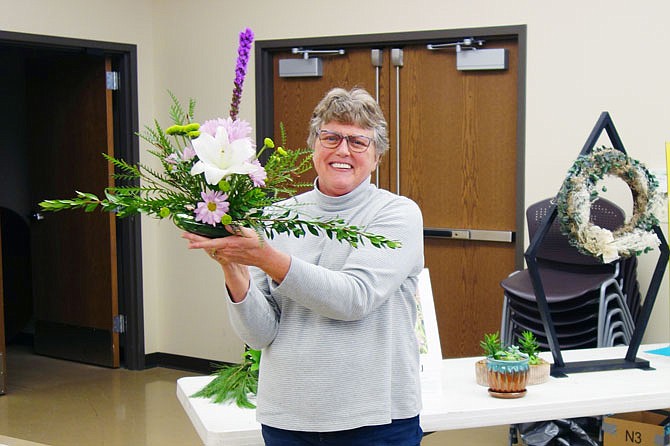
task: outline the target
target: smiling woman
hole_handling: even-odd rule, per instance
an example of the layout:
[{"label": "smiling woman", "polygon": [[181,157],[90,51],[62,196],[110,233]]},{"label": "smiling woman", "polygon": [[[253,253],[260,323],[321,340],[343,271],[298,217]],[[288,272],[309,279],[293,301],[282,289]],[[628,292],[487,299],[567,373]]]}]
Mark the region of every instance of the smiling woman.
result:
[{"label": "smiling woman", "polygon": [[[348,193],[374,171],[381,157],[388,149],[388,141],[386,120],[374,101],[369,103],[371,96],[363,89],[353,89],[349,91],[337,88],[330,91],[315,108],[310,125],[310,132],[307,144],[314,149],[313,158],[315,169],[319,178],[318,189],[327,195],[338,196]],[[356,103],[360,109],[352,110],[347,103]]]},{"label": "smiling woman", "polygon": [[203,249],[216,253],[215,258],[223,270],[228,297],[226,301],[233,328],[246,344],[262,351],[259,371],[256,416],[261,425],[265,444],[269,446],[285,444],[284,439],[292,438],[291,444],[307,444],[321,432],[327,432],[333,444],[375,444],[389,440],[390,444],[419,445],[423,436],[418,419],[421,406],[418,344],[415,331],[417,312],[415,297],[419,275],[423,269],[423,220],[419,206],[409,199],[378,188],[370,182],[371,173],[388,147],[385,118],[374,99],[362,89],[346,90],[337,88],[328,92],[314,110],[308,143],[313,149],[313,161],[317,175],[314,189],[277,204],[294,206],[316,219],[343,218],[356,226],[399,242],[393,250],[381,250],[367,244],[353,248],[317,233],[306,234],[301,240],[281,235],[265,241],[254,231],[244,229],[232,236],[211,240],[185,233],[190,249]]},{"label": "smiling woman", "polygon": [[[320,130],[314,147],[313,160],[318,177],[318,186],[320,191],[330,196],[339,196],[350,192],[375,170],[378,160],[375,151],[370,149],[372,137],[362,135],[363,132],[372,133],[355,125],[330,122],[323,125],[324,129]],[[357,150],[351,149],[353,145]]]}]

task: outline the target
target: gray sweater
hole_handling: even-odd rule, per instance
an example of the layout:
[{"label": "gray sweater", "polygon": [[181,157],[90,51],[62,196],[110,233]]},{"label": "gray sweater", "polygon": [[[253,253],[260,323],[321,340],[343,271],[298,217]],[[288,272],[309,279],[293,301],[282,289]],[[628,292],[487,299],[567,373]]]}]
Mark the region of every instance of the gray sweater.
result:
[{"label": "gray sweater", "polygon": [[346,243],[308,234],[300,239],[282,235],[268,241],[278,249],[291,255],[290,270],[280,285],[258,269],[252,267],[252,284],[244,301],[229,304],[231,321],[240,338],[253,348],[262,349],[257,406],[257,419],[260,423],[283,429],[310,431],[333,431],[390,423],[392,419],[415,417],[421,409],[418,344],[415,332],[416,310],[415,294],[419,275],[424,265],[422,215],[417,205],[411,200],[377,188],[368,179],[349,194],[339,197],[326,196],[315,189],[294,198],[302,216],[341,217],[349,224],[364,227],[367,231],[403,242],[400,249],[375,248],[367,242],[354,249]]}]

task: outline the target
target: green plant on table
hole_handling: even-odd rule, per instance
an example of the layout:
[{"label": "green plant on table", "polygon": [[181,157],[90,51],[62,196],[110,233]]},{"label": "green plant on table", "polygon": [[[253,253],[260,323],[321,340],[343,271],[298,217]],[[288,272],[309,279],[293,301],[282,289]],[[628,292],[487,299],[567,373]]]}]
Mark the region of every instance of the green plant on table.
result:
[{"label": "green plant on table", "polygon": [[539,345],[535,336],[531,331],[526,330],[521,333],[521,336],[518,337],[518,341],[519,347],[521,352],[527,354],[529,358],[529,365],[537,365],[541,363],[542,359],[538,356],[539,352]]},{"label": "green plant on table", "polygon": [[493,359],[505,361],[518,361],[528,359],[528,355],[522,352],[518,346],[514,345],[510,345],[499,350],[492,356]]},{"label": "green plant on table", "polygon": [[493,357],[496,353],[502,349],[502,343],[498,332],[493,333],[489,333],[485,334],[483,340],[480,341],[480,346],[483,350],[485,356],[489,357]]}]

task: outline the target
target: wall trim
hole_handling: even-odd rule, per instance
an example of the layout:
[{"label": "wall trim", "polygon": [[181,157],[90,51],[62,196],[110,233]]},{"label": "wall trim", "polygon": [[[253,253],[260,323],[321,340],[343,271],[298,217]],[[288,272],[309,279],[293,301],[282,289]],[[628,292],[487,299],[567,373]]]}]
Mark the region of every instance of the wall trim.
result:
[{"label": "wall trim", "polygon": [[146,368],[160,367],[197,373],[207,375],[215,373],[218,368],[222,365],[231,365],[231,363],[201,358],[173,354],[160,352],[156,352],[145,355],[145,364]]}]

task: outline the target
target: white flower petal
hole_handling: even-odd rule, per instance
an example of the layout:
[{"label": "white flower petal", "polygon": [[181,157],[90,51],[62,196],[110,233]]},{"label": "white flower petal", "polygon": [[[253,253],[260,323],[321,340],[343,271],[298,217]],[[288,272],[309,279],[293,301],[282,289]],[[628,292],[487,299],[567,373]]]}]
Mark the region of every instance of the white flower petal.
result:
[{"label": "white flower petal", "polygon": [[193,176],[203,173],[205,170],[205,165],[202,161],[198,161],[192,166],[190,174]]},{"label": "white flower petal", "polygon": [[236,173],[245,174],[255,171],[256,166],[249,162],[255,158],[255,152],[250,138],[239,139],[229,144],[227,130],[221,126],[217,128],[215,138],[205,132],[193,141],[193,147],[198,157],[199,161],[195,163],[191,171],[191,175],[205,174],[206,181],[210,184],[217,184],[221,179]]}]

